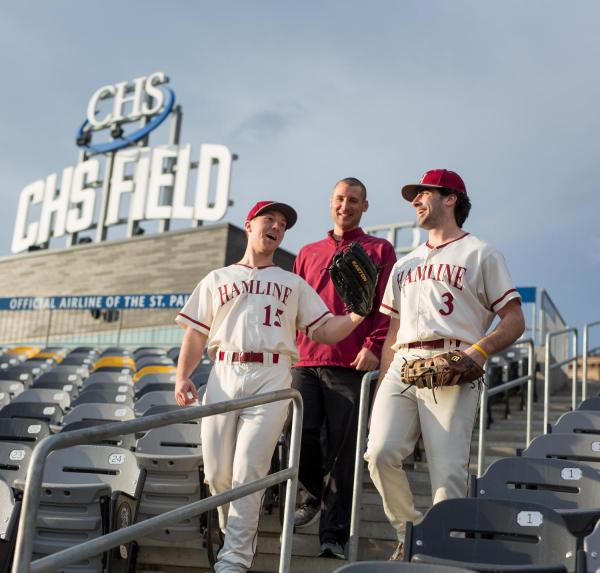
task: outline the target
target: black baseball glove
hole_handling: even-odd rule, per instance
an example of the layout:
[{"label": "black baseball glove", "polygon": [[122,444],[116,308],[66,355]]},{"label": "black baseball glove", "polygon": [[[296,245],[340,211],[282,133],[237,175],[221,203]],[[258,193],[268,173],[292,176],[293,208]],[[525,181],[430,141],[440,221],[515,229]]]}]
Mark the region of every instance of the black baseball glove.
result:
[{"label": "black baseball glove", "polygon": [[362,316],[366,316],[371,312],[378,278],[378,269],[372,260],[359,243],[355,242],[335,254],[328,269],[333,283],[338,294],[344,302],[348,311],[353,312]]}]

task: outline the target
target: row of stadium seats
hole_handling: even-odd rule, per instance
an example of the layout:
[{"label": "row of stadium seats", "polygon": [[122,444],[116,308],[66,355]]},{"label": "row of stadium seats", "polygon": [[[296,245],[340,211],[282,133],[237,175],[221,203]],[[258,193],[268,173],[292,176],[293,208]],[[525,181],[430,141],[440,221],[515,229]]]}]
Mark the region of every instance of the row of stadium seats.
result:
[{"label": "row of stadium seats", "polygon": [[[591,572],[598,572],[600,565],[600,395],[583,401],[577,410],[563,415],[546,435],[538,436],[518,456],[500,459],[493,463],[480,478],[471,477],[469,498],[446,500],[433,506],[418,525],[408,525],[404,550],[404,562],[457,567],[473,571]],[[363,573],[375,573],[383,567],[374,562],[349,565],[338,569],[339,573],[350,573],[359,566]]]},{"label": "row of stadium seats", "polygon": [[[141,348],[131,352],[121,348],[108,348],[101,352],[92,348],[77,348],[70,352],[59,348],[36,349],[21,347],[0,352],[0,418],[0,571],[9,571],[25,479],[32,453],[38,442],[51,433],[70,431],[114,421],[122,421],[178,408],[173,398],[175,364],[180,349]],[[34,545],[34,560],[118,528],[179,507],[206,496],[203,475],[200,424],[196,422],[157,428],[140,435],[119,436],[95,444],[76,446],[52,452],[46,460]],[[137,544],[132,543],[73,566],[64,571],[133,571]],[[197,517],[156,533],[151,538],[174,541],[200,540],[207,521]],[[192,376],[201,393],[207,378],[210,364],[204,361]]]}]

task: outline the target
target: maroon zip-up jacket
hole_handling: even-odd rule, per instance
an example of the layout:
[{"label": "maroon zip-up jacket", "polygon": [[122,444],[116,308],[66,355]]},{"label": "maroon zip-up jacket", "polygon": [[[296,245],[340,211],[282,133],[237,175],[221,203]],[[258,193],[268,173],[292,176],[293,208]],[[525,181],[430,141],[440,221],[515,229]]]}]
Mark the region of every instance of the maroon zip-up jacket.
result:
[{"label": "maroon zip-up jacket", "polygon": [[360,227],[344,234],[339,242],[333,236],[333,231],[329,231],[327,238],[305,246],[301,249],[294,263],[294,272],[300,275],[314,288],[334,314],[346,314],[345,307],[343,302],[336,292],[327,269],[336,251],[353,242],[359,242],[374,261],[377,266],[381,268],[372,312],[347,338],[334,345],[323,344],[311,340],[299,331],[297,337],[299,360],[294,366],[335,366],[348,367],[362,348],[366,347],[380,359],[383,344],[389,325],[389,318],[380,312],[379,308],[388,279],[396,259],[395,249],[387,240],[366,234]]}]

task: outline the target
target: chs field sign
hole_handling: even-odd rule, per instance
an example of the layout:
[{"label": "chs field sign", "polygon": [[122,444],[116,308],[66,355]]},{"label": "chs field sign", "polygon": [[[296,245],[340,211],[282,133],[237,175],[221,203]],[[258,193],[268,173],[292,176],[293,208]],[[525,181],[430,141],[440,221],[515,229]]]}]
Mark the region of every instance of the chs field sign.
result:
[{"label": "chs field sign", "polygon": [[[216,221],[224,217],[229,205],[229,187],[233,155],[226,146],[214,144],[202,144],[194,156],[191,144],[179,145],[179,137],[181,113],[175,104],[175,94],[167,85],[169,80],[162,71],[147,76],[100,87],[91,97],[87,106],[86,117],[75,137],[81,152],[81,160],[77,165],[65,167],[61,175],[54,173],[27,185],[20,193],[11,252],[18,253],[36,245],[46,245],[51,237],[69,236],[69,246],[78,233],[95,228],[97,241],[106,240],[106,228],[119,224],[127,224],[128,236],[134,235],[135,225],[144,220],[169,221],[175,219],[195,221]],[[151,147],[147,145],[148,135],[170,117],[172,121],[170,144]],[[191,172],[197,168],[194,183]]]}]

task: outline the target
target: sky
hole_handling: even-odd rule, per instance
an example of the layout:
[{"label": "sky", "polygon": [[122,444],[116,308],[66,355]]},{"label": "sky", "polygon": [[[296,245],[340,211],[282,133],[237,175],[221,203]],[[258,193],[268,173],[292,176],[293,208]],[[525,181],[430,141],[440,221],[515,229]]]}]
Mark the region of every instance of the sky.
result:
[{"label": "sky", "polygon": [[[240,158],[233,165],[230,208],[224,220],[240,225],[253,202],[269,198],[291,203],[299,213],[299,224],[285,236],[284,248],[296,252],[303,244],[321,239],[331,226],[328,196],[337,179],[356,176],[368,187],[370,206],[363,218],[364,227],[414,221],[413,208],[399,196],[402,184],[417,182],[428,168],[448,168],[463,176],[474,207],[464,228],[503,251],[516,285],[545,288],[569,325],[582,327],[584,323],[599,319],[600,241],[599,213],[600,55],[600,4],[595,0],[442,0],[222,1],[180,0],[167,3],[144,0],[91,2],[24,0],[3,5],[0,21],[0,46],[3,79],[0,91],[0,257],[9,256],[19,193],[26,185],[78,162],[75,133],[84,119],[88,100],[98,87],[164,70],[184,112],[181,143],[192,143],[195,156],[201,143],[222,143]],[[151,145],[167,143],[158,133]]]}]

